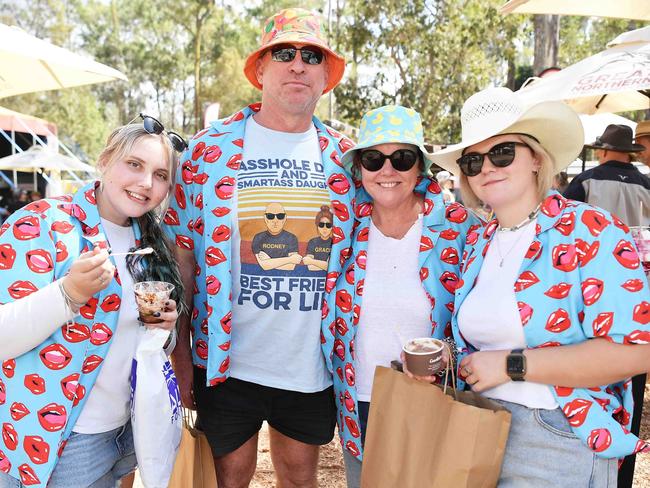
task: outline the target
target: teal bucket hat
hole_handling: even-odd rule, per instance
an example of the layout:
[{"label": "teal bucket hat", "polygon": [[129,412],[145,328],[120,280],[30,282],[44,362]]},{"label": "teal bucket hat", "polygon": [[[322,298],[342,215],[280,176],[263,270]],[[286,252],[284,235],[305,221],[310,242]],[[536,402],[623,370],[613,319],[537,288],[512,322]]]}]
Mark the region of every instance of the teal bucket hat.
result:
[{"label": "teal bucket hat", "polygon": [[424,174],[428,174],[432,161],[429,154],[425,148],[422,124],[420,114],[415,110],[398,105],[388,105],[368,111],[363,117],[360,125],[359,142],[354,148],[343,155],[342,162],[346,170],[352,172],[354,158],[357,151],[381,144],[392,143],[410,144],[416,146],[421,150],[424,160]]}]

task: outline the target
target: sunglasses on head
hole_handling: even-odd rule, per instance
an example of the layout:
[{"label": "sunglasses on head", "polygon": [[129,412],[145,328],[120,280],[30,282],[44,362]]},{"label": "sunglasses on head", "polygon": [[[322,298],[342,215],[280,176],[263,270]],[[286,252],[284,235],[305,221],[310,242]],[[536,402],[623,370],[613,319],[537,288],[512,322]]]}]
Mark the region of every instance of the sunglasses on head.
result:
[{"label": "sunglasses on head", "polygon": [[328,222],[319,222],[318,225],[318,227],[323,228],[330,228],[332,227],[332,223]]},{"label": "sunglasses on head", "polygon": [[464,154],[456,161],[465,176],[472,177],[477,175],[481,172],[483,165],[485,156],[487,156],[491,162],[495,167],[502,168],[509,166],[514,160],[516,152],[516,146],[531,147],[527,144],[520,142],[510,141],[497,144],[485,153],[472,152]]},{"label": "sunglasses on head", "polygon": [[313,46],[306,46],[299,48],[289,45],[279,45],[271,48],[271,57],[274,61],[281,62],[289,62],[293,61],[298,51],[300,52],[301,58],[303,63],[311,65],[317,65],[322,63],[324,56],[323,50]]},{"label": "sunglasses on head", "polygon": [[[173,147],[178,153],[184,151],[188,146],[187,142],[178,133],[171,131],[166,131],[161,122],[151,116],[140,113],[139,116],[142,120],[144,129],[148,134],[159,135],[165,132]],[[129,124],[135,121],[138,117],[135,117]]]},{"label": "sunglasses on head", "polygon": [[367,171],[376,172],[382,168],[386,159],[389,159],[394,169],[398,171],[403,172],[410,170],[416,163],[418,159],[418,152],[410,149],[398,149],[391,154],[387,155],[378,150],[371,149],[361,151],[359,158],[360,163]]},{"label": "sunglasses on head", "polygon": [[270,220],[274,220],[277,217],[278,220],[284,220],[286,217],[286,213],[276,213],[278,214],[272,213],[265,213],[265,215],[266,219]]}]

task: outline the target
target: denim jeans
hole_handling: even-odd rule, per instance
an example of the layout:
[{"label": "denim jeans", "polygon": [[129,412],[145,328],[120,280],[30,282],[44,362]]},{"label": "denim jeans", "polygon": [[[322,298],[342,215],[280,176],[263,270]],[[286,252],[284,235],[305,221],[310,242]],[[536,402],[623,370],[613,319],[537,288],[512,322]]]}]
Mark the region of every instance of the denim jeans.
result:
[{"label": "denim jeans", "polygon": [[[48,483],[48,488],[114,488],[121,478],[135,470],[137,464],[135,455],[131,425],[129,420],[124,426],[107,432],[95,434],[86,434],[72,433],[69,438],[61,456]],[[23,488],[23,484],[19,480],[0,472],[0,488]]]}]

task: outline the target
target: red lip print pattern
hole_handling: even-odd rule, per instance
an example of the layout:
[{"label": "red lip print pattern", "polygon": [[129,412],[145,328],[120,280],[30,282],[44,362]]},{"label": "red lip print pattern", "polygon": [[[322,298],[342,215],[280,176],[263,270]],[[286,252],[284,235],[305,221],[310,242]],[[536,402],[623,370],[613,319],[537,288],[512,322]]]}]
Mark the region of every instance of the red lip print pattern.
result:
[{"label": "red lip print pattern", "polygon": [[174,195],[178,206],[182,209],[186,209],[186,205],[187,205],[185,193],[183,188],[180,184],[176,184],[175,187],[175,191]]},{"label": "red lip print pattern", "polygon": [[18,467],[18,471],[20,475],[22,483],[27,486],[35,485],[40,483],[39,479],[36,475],[33,470],[28,464],[24,463]]},{"label": "red lip print pattern", "polygon": [[231,169],[236,171],[239,170],[242,160],[242,154],[236,154],[229,158],[230,159],[226,162],[226,166]]},{"label": "red lip print pattern", "polygon": [[447,220],[451,222],[458,223],[462,223],[466,221],[468,216],[467,210],[464,207],[457,203],[449,205],[446,209],[445,214]]},{"label": "red lip print pattern", "polygon": [[556,392],[556,394],[560,397],[564,397],[568,396],[572,394],[574,390],[573,388],[560,386],[555,386],[554,388]]},{"label": "red lip print pattern", "polygon": [[608,336],[610,330],[613,325],[614,321],[614,316],[613,312],[602,312],[596,317],[592,323],[592,327],[593,333],[595,337],[604,337]]},{"label": "red lip print pattern", "polygon": [[533,308],[529,305],[523,302],[519,301],[518,304],[518,308],[522,325],[523,327],[528,323],[531,318],[533,314]]},{"label": "red lip print pattern", "polygon": [[576,249],[578,253],[579,262],[583,267],[595,257],[599,251],[600,243],[599,241],[594,241],[591,245],[585,241],[581,239],[576,239]]},{"label": "red lip print pattern", "polygon": [[76,323],[69,325],[64,325],[61,327],[63,336],[66,341],[72,343],[78,343],[87,340],[90,336],[90,328],[86,325],[74,322]]},{"label": "red lip print pattern", "polygon": [[643,325],[647,325],[650,321],[650,305],[647,301],[643,301],[635,306],[633,310],[633,320]]},{"label": "red lip print pattern", "polygon": [[119,310],[121,305],[121,300],[118,294],[111,294],[106,296],[99,307],[106,313]]},{"label": "red lip print pattern", "polygon": [[16,256],[16,251],[9,243],[0,245],[0,270],[8,270],[12,268],[14,264]]},{"label": "red lip print pattern", "polygon": [[203,153],[203,160],[207,163],[213,163],[219,159],[222,155],[222,151],[218,145],[212,145],[207,147]]},{"label": "red lip print pattern", "polygon": [[219,293],[221,286],[221,282],[213,275],[211,275],[206,278],[206,289],[207,293],[211,295],[215,295]]},{"label": "red lip print pattern", "polygon": [[600,297],[602,296],[604,285],[603,281],[595,278],[589,278],[583,281],[581,286],[584,303],[586,306],[590,306],[597,302]]},{"label": "red lip print pattern", "polygon": [[626,240],[620,240],[616,246],[613,253],[615,258],[620,264],[626,268],[631,269],[637,269],[640,265],[639,258],[635,248],[632,243]]},{"label": "red lip print pattern", "polygon": [[172,226],[176,226],[180,225],[180,222],[178,214],[176,210],[170,207],[167,211],[163,220],[163,222],[167,225]]},{"label": "red lip print pattern", "polygon": [[600,234],[610,223],[602,212],[592,209],[584,211],[581,217],[582,222],[586,225],[589,231],[594,237],[598,237]]},{"label": "red lip print pattern", "polygon": [[348,328],[347,323],[342,317],[337,317],[333,323],[335,328],[337,331],[339,335],[343,336],[348,332]]},{"label": "red lip print pattern", "polygon": [[578,255],[575,246],[572,244],[559,244],[553,248],[552,255],[553,267],[559,270],[567,272],[573,271],[578,266]]},{"label": "red lip print pattern", "polygon": [[367,255],[366,251],[360,251],[357,256],[356,261],[357,266],[361,269],[365,270],[366,265]]},{"label": "red lip print pattern", "polygon": [[39,436],[25,436],[23,443],[23,447],[30,460],[35,464],[46,464],[49,458],[50,446]]},{"label": "red lip print pattern", "polygon": [[14,451],[18,445],[18,435],[14,427],[11,423],[5,422],[2,426],[2,438],[7,449]]},{"label": "red lip print pattern", "polygon": [[568,237],[572,233],[575,227],[575,212],[569,212],[562,215],[555,225],[555,229],[563,235]]},{"label": "red lip print pattern", "polygon": [[198,169],[198,165],[191,165],[190,161],[186,161],[182,166],[181,171],[181,176],[184,183],[189,185],[193,182],[194,176]]},{"label": "red lip print pattern", "polygon": [[335,173],[329,177],[327,182],[330,189],[335,193],[341,195],[345,194],[350,190],[350,185],[344,175],[339,173]]},{"label": "red lip print pattern", "polygon": [[642,290],[644,285],[642,280],[638,279],[629,279],[620,286],[630,292],[637,292]]},{"label": "red lip print pattern", "polygon": [[80,315],[85,318],[90,320],[94,319],[98,303],[98,298],[92,297],[85,305],[80,308]]},{"label": "red lip print pattern", "polygon": [[230,213],[230,209],[226,207],[217,207],[212,210],[212,213],[217,217],[222,217]]},{"label": "red lip print pattern", "polygon": [[540,281],[538,277],[533,272],[529,271],[523,271],[519,277],[516,281],[514,287],[515,291],[519,292],[524,290],[534,285]]},{"label": "red lip print pattern", "polygon": [[578,427],[583,424],[593,403],[584,399],[575,399],[564,406],[563,411],[569,423],[573,427]]},{"label": "red lip print pattern", "polygon": [[30,411],[24,403],[14,402],[10,407],[9,411],[11,416],[14,421],[18,421],[30,413]]},{"label": "red lip print pattern", "polygon": [[199,358],[204,359],[202,360],[207,360],[208,356],[208,347],[207,342],[201,339],[198,339],[196,343],[196,352]]},{"label": "red lip print pattern", "polygon": [[564,331],[568,329],[571,325],[571,321],[568,314],[566,310],[561,308],[551,313],[547,321],[545,328],[547,330],[554,333],[559,333]]},{"label": "red lip print pattern", "polygon": [[82,368],[82,373],[87,374],[93,371],[101,364],[104,359],[97,355],[89,355],[84,361]]},{"label": "red lip print pattern", "polygon": [[352,296],[345,290],[340,290],[336,292],[336,306],[344,313],[350,312],[352,309]]},{"label": "red lip print pattern", "polygon": [[42,214],[52,207],[48,202],[43,200],[39,200],[30,203],[22,208],[24,210],[39,214]]},{"label": "red lip print pattern", "polygon": [[611,446],[612,439],[610,431],[604,428],[593,429],[587,439],[587,444],[590,449],[595,452],[602,452]]},{"label": "red lip print pattern", "polygon": [[66,259],[68,258],[68,252],[64,242],[63,241],[59,241],[55,244],[56,252],[56,262],[62,262]]},{"label": "red lip print pattern", "polygon": [[327,273],[325,287],[325,291],[328,293],[333,290],[337,280],[340,275],[340,273],[335,271],[332,271]]},{"label": "red lip print pattern", "polygon": [[60,385],[63,393],[65,397],[69,400],[74,400],[75,396],[80,385],[79,385],[78,381],[80,376],[79,373],[74,373],[67,376],[60,381]]},{"label": "red lip print pattern", "polygon": [[223,374],[228,369],[230,360],[230,358],[228,355],[222,362],[219,367],[219,372]]},{"label": "red lip print pattern", "polygon": [[[24,385],[32,394],[37,395],[44,393],[46,390],[45,382],[43,378],[37,374],[29,374],[24,377]],[[0,405],[4,402],[0,401]]]},{"label": "red lip print pattern", "polygon": [[360,432],[357,424],[351,417],[347,416],[345,416],[345,423],[352,436],[356,438],[360,437]]},{"label": "red lip print pattern", "polygon": [[220,321],[221,326],[223,330],[223,331],[230,335],[231,331],[231,328],[232,312],[229,311]]},{"label": "red lip print pattern", "polygon": [[357,446],[350,440],[349,439],[346,443],[346,448],[352,455],[356,457],[359,456],[360,452]]},{"label": "red lip print pattern", "polygon": [[64,428],[67,420],[67,415],[65,406],[54,403],[50,403],[38,411],[37,415],[40,425],[49,432],[52,432],[60,430]]},{"label": "red lip print pattern", "polygon": [[94,345],[99,346],[108,343],[111,339],[113,334],[110,328],[106,324],[102,323],[95,323],[90,334],[90,342]]},{"label": "red lip print pattern", "polygon": [[28,215],[17,220],[13,226],[13,234],[15,238],[22,241],[34,239],[40,237],[40,221],[38,217],[32,215]]},{"label": "red lip print pattern", "polygon": [[572,285],[565,282],[561,282],[557,284],[550,287],[544,294],[551,298],[558,299],[562,299],[566,298],[569,294],[572,287]]},{"label": "red lip print pattern", "polygon": [[350,215],[347,206],[338,200],[331,200],[332,208],[337,218],[343,222],[349,220]]},{"label": "red lip print pattern", "polygon": [[216,247],[211,246],[206,249],[205,256],[206,263],[210,266],[215,266],[221,263],[226,261],[226,257],[222,251]]},{"label": "red lip print pattern", "polygon": [[440,233],[440,237],[446,240],[453,240],[457,238],[460,233],[450,228],[441,231]]},{"label": "red lip print pattern", "polygon": [[9,294],[12,298],[17,299],[22,298],[38,290],[37,289],[36,286],[32,283],[28,281],[16,281],[9,286],[7,290]]},{"label": "red lip print pattern", "polygon": [[[454,294],[458,284],[459,279],[456,274],[450,271],[446,271],[442,273],[439,279],[442,285],[449,293]],[[424,279],[421,277],[422,281]]]},{"label": "red lip print pattern", "polygon": [[234,178],[228,176],[224,176],[216,183],[215,188],[215,192],[218,198],[222,200],[226,200],[231,198],[233,194],[235,181],[234,182]]},{"label": "red lip print pattern", "polygon": [[343,402],[346,409],[350,412],[355,412],[355,404],[351,396],[350,391],[346,390],[343,396]]},{"label": "red lip print pattern", "polygon": [[[345,359],[345,348],[344,344],[341,339],[335,339],[334,344],[334,354],[342,361],[346,360]],[[343,376],[341,373],[341,380],[343,380]]]},{"label": "red lip print pattern", "polygon": [[183,235],[177,235],[175,241],[177,246],[183,248],[187,250],[192,250],[194,249],[194,245],[193,241],[190,237]]},{"label": "red lip print pattern", "polygon": [[371,215],[372,211],[372,207],[373,208],[371,203],[366,202],[358,205],[355,209],[355,213],[358,218],[366,217]]},{"label": "red lip print pattern", "polygon": [[39,356],[44,365],[48,368],[54,370],[59,370],[65,368],[70,362],[72,358],[71,354],[63,345],[55,343],[45,347],[40,351]]},{"label": "red lip print pattern", "polygon": [[192,160],[195,161],[202,155],[206,147],[206,144],[202,141],[200,141],[193,147],[191,157]]},{"label": "red lip print pattern", "polygon": [[0,451],[0,472],[2,472],[8,474],[11,468],[11,464],[6,455],[1,449]]},{"label": "red lip print pattern", "polygon": [[550,217],[554,217],[558,215],[564,209],[566,205],[564,200],[558,195],[554,195],[550,197],[545,199],[540,207],[540,211],[545,215]]},{"label": "red lip print pattern", "polygon": [[69,215],[81,221],[85,221],[87,217],[86,213],[79,205],[71,203],[64,203],[57,205],[57,208]]},{"label": "red lip print pattern", "polygon": [[212,240],[217,243],[226,241],[230,239],[231,235],[230,229],[225,225],[219,225],[214,231],[212,235]]},{"label": "red lip print pattern", "polygon": [[8,378],[13,378],[15,371],[16,361],[13,359],[9,359],[2,362],[2,370],[4,375]]},{"label": "red lip print pattern", "polygon": [[31,250],[26,253],[26,262],[29,269],[34,272],[40,274],[47,273],[53,270],[54,266],[51,254],[43,249],[38,249],[34,250]]},{"label": "red lip print pattern", "polygon": [[345,237],[343,230],[339,227],[335,225],[332,229],[332,244],[336,244],[343,241]]},{"label": "red lip print pattern", "polygon": [[355,375],[354,368],[351,363],[346,363],[344,371],[347,384],[351,387],[355,385]]}]

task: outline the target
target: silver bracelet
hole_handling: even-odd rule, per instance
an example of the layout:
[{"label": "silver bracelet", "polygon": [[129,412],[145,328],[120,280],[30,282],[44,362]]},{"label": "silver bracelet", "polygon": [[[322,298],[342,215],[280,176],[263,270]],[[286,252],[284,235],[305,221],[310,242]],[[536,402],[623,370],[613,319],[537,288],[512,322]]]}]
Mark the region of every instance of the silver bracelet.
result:
[{"label": "silver bracelet", "polygon": [[66,291],[63,285],[63,278],[58,281],[59,288],[63,297],[67,307],[75,314],[79,313],[81,306],[82,308],[86,303],[80,303],[73,300]]}]

